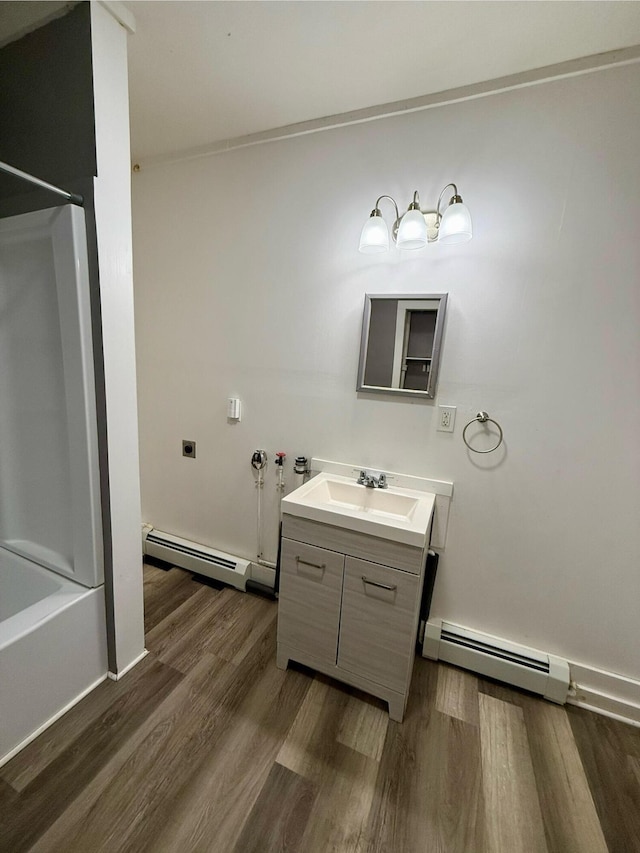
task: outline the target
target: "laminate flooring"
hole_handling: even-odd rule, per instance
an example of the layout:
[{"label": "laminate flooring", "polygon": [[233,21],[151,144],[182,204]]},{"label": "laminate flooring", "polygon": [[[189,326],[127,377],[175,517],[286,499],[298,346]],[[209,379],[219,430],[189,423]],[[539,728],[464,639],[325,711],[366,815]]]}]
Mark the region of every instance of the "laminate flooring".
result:
[{"label": "laminate flooring", "polygon": [[390,722],[384,703],[294,664],[285,673],[275,667],[277,605],[272,601],[200,581],[187,572],[147,565],[145,571],[147,657],[119,682],[106,681],[0,770],[0,852],[5,853],[192,853],[534,853],[640,853],[640,730],[571,706],[561,707],[457,669],[417,658],[405,722]]}]

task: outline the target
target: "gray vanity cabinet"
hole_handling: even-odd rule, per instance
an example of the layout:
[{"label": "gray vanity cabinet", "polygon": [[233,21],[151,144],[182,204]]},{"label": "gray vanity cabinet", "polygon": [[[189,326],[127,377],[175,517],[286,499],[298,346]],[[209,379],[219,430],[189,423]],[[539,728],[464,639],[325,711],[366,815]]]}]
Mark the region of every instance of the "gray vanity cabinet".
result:
[{"label": "gray vanity cabinet", "polygon": [[341,622],[338,656],[338,665],[344,669],[403,693],[410,678],[409,666],[413,666],[413,656],[409,650],[415,645],[414,616],[420,580],[416,575],[348,557],[345,562]]},{"label": "gray vanity cabinet", "polygon": [[338,640],[343,579],[344,555],[283,538],[281,554],[281,574],[278,619],[278,642],[312,656],[324,664],[335,665]]},{"label": "gray vanity cabinet", "polygon": [[291,516],[284,514],[278,620],[278,666],[285,669],[289,660],[295,660],[386,700],[391,719],[401,721],[404,714],[414,659],[426,553],[422,549]]}]

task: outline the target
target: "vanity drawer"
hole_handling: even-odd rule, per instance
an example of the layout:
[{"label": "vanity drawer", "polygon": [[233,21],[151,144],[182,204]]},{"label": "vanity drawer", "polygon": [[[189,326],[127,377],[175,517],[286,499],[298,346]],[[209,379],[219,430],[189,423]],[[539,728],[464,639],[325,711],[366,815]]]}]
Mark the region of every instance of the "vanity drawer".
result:
[{"label": "vanity drawer", "polygon": [[413,663],[420,578],[415,575],[353,558],[347,556],[345,564],[341,630],[339,641],[338,666],[397,691],[406,692],[410,675],[409,668]]},{"label": "vanity drawer", "polygon": [[288,647],[300,650],[329,663],[335,664],[341,605],[344,555],[295,541],[282,539],[281,568],[278,615],[278,642]]},{"label": "vanity drawer", "polygon": [[283,516],[283,537],[302,542],[315,542],[320,546],[358,558],[418,574],[422,572],[426,555],[422,548],[406,544],[383,539],[363,533],[290,515],[285,512]]}]

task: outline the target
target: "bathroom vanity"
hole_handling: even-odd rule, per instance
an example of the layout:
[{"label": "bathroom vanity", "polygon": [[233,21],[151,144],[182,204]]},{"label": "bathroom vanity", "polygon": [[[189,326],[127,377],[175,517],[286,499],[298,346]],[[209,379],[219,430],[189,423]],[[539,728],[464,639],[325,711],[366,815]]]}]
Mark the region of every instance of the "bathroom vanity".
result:
[{"label": "bathroom vanity", "polygon": [[403,721],[413,666],[427,550],[435,499],[435,494],[399,488],[373,489],[348,478],[322,473],[283,500],[283,517],[278,622],[277,666],[284,669],[292,659],[388,701],[391,720]]}]

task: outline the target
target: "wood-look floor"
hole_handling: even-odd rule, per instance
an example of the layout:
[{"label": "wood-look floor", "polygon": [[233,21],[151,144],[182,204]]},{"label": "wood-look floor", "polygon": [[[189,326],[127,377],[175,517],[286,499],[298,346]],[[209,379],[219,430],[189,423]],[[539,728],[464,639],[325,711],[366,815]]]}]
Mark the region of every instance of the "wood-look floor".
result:
[{"label": "wood-look floor", "polygon": [[383,703],[300,667],[281,672],[275,665],[276,603],[258,597],[201,583],[182,570],[146,566],[145,589],[148,657],[119,682],[107,681],[0,770],[0,850],[7,853],[118,853],[273,853],[419,853],[640,853],[640,730],[569,706],[564,708],[447,666],[417,658],[405,723],[390,722]]}]

